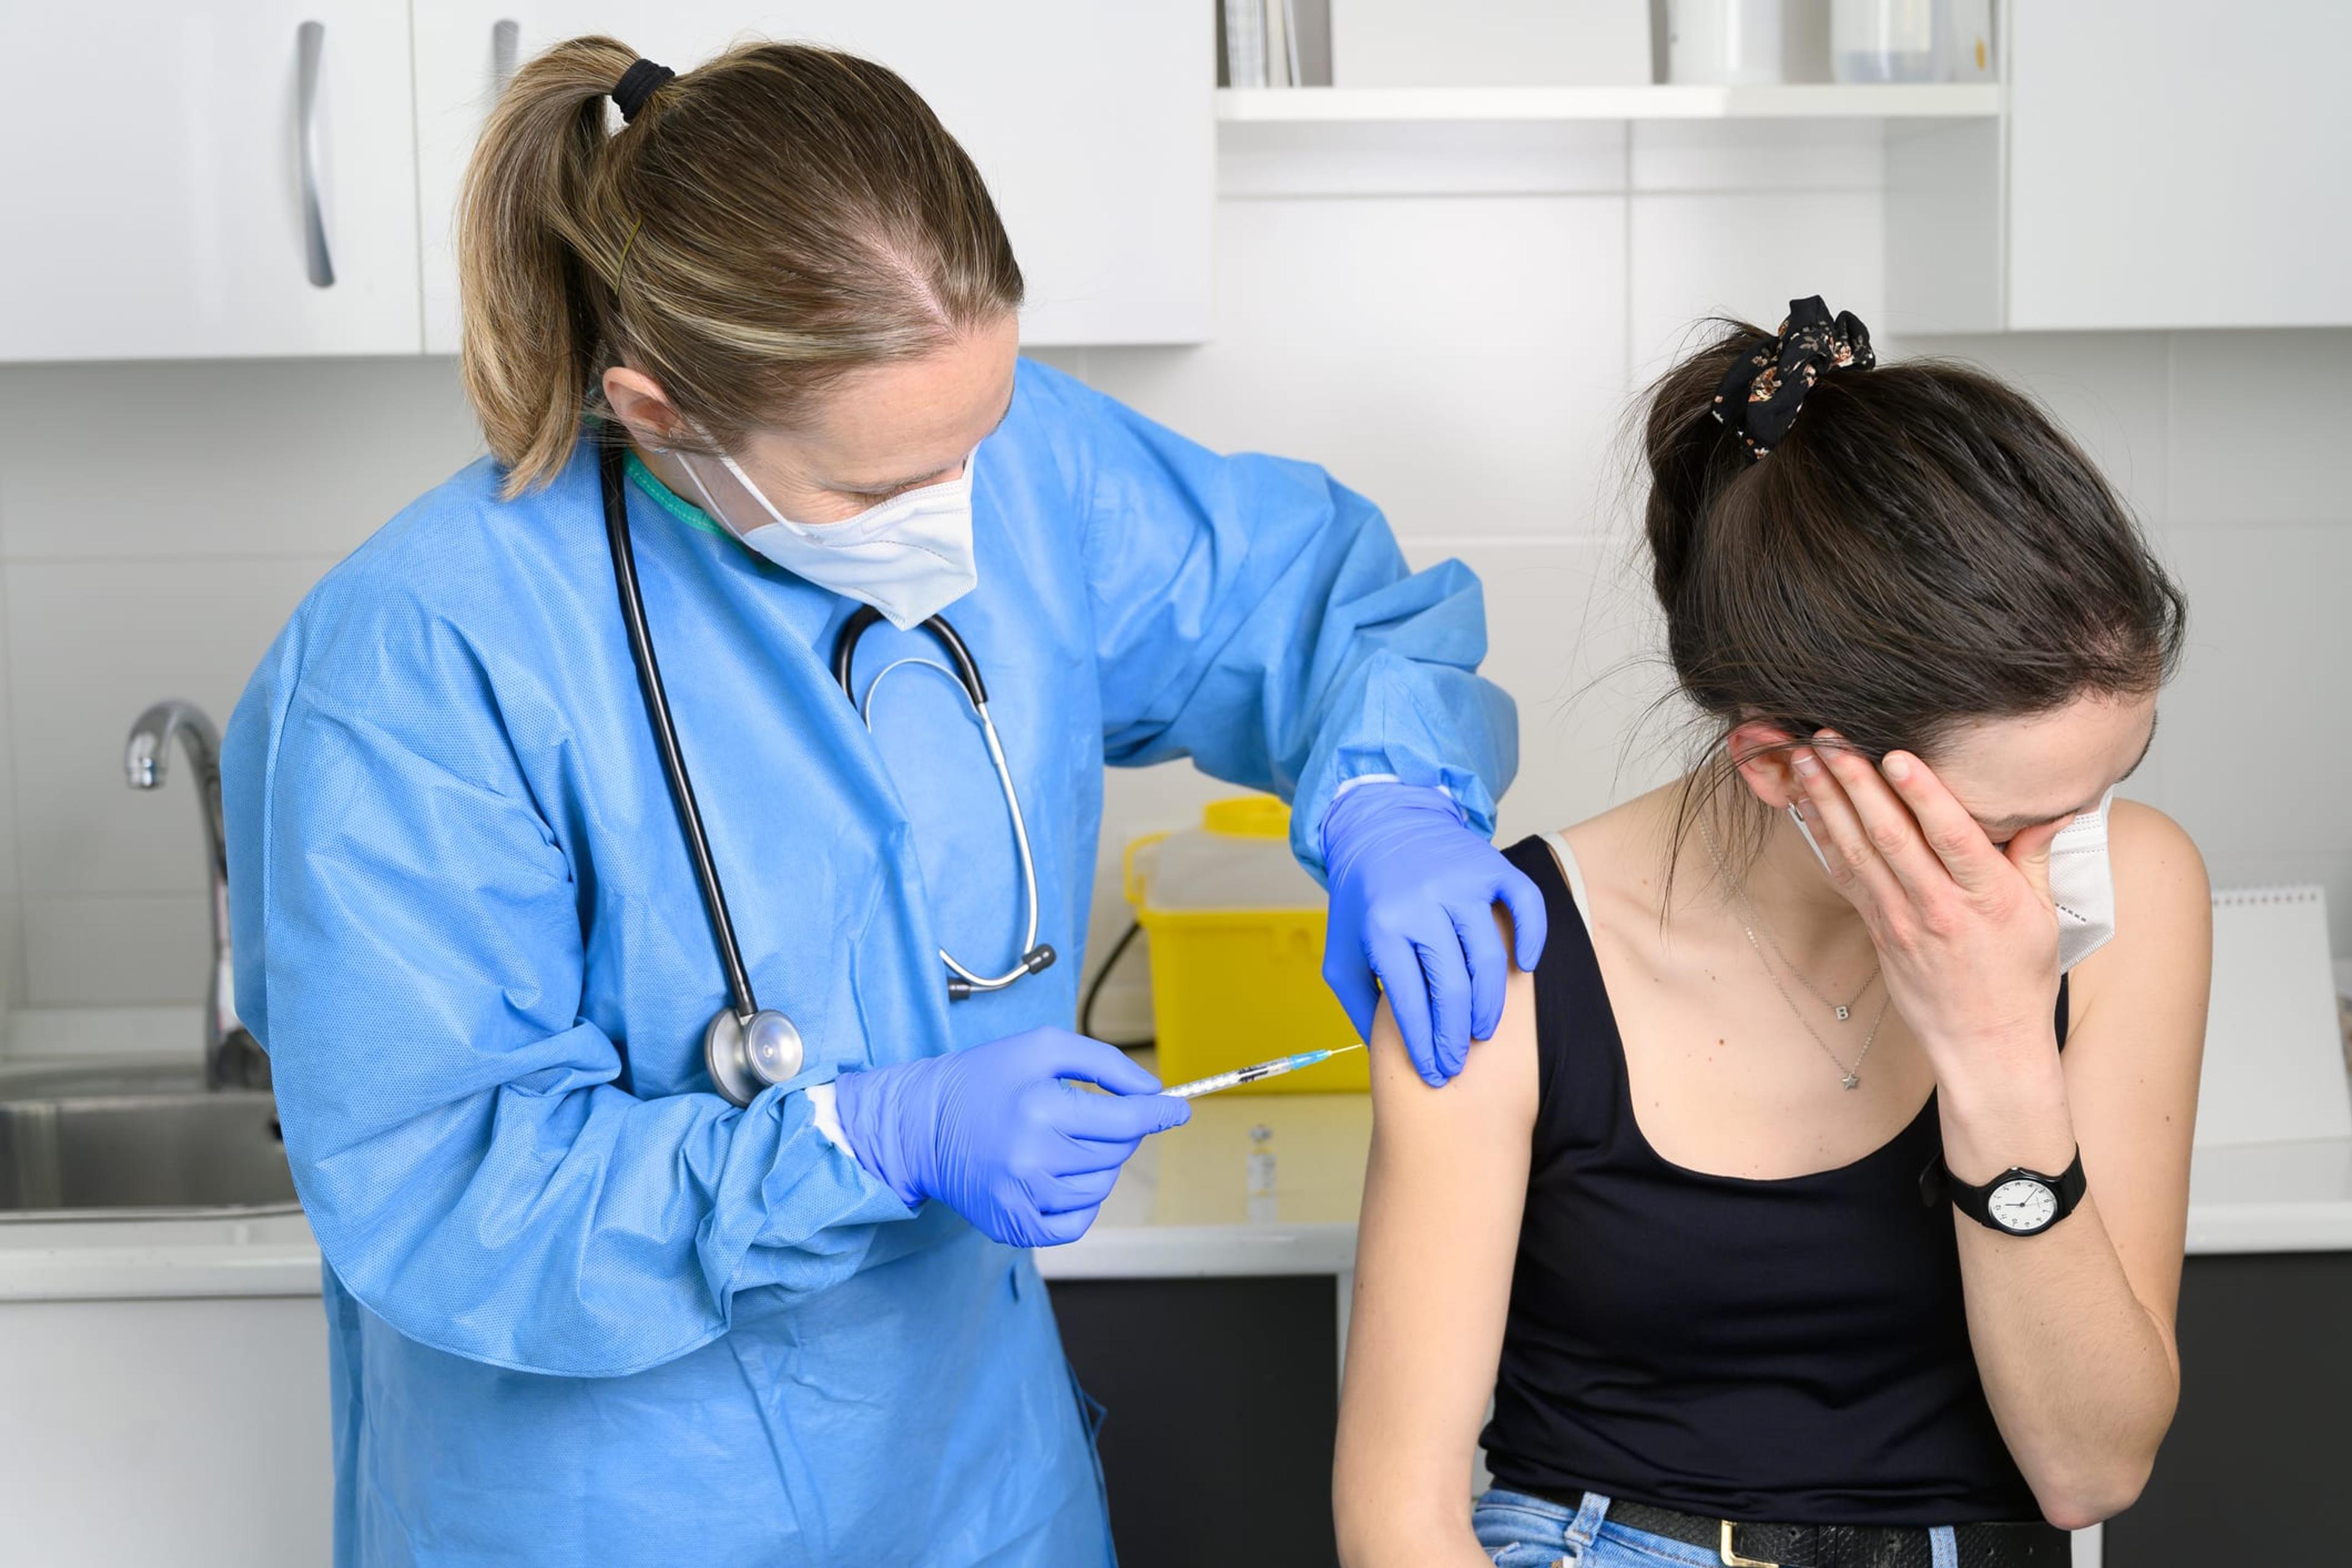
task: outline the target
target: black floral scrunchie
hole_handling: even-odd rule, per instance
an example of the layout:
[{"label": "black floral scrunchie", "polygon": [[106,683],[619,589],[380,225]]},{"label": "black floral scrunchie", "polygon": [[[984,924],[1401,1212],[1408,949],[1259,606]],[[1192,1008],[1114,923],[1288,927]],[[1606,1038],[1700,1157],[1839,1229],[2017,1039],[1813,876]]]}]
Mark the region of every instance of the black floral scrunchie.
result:
[{"label": "black floral scrunchie", "polygon": [[1739,435],[1749,462],[1764,457],[1785,437],[1807,393],[1825,370],[1870,369],[1876,363],[1866,326],[1849,310],[1832,317],[1821,296],[1791,300],[1788,316],[1777,336],[1762,339],[1737,362],[1717,390],[1711,409],[1714,418]]}]

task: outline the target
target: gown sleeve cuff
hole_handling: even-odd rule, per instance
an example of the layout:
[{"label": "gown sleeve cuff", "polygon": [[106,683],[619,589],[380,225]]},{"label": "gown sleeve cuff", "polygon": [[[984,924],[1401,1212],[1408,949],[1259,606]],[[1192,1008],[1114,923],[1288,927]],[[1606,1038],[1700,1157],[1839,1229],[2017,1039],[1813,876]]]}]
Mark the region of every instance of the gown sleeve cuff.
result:
[{"label": "gown sleeve cuff", "polygon": [[1303,786],[1294,803],[1292,847],[1301,865],[1320,882],[1325,875],[1322,851],[1325,824],[1339,802],[1358,787],[1373,784],[1397,784],[1430,788],[1450,801],[1467,826],[1486,837],[1493,835],[1495,805],[1492,796],[1475,773],[1458,768],[1415,769],[1422,776],[1411,778],[1393,771],[1365,772],[1340,780],[1321,793]]},{"label": "gown sleeve cuff", "polygon": [[855,1160],[856,1155],[840,1120],[835,1082],[828,1081],[810,1086],[803,1090],[812,1112],[814,1128],[836,1148]]},{"label": "gown sleeve cuff", "polygon": [[[1332,807],[1336,806],[1339,801],[1360,786],[1375,784],[1401,784],[1404,782],[1400,775],[1392,773],[1376,773],[1354,776],[1339,783],[1332,792],[1321,814],[1323,819],[1328,820]],[[1445,795],[1462,814],[1466,823],[1472,819],[1471,810],[1465,805],[1462,795],[1442,777],[1431,786]]]}]

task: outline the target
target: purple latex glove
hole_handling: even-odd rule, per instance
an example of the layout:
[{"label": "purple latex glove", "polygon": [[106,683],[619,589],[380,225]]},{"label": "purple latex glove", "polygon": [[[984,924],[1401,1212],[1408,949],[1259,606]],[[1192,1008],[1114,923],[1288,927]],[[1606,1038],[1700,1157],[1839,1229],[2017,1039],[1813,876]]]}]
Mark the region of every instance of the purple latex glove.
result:
[{"label": "purple latex glove", "polygon": [[1356,786],[1336,799],[1320,825],[1330,909],[1323,975],[1367,1040],[1380,996],[1385,991],[1413,1067],[1431,1086],[1442,1086],[1463,1068],[1472,1038],[1488,1039],[1499,1023],[1510,966],[1491,909],[1499,900],[1512,915],[1517,966],[1532,971],[1546,942],[1547,911],[1539,889],[1475,831],[1449,795],[1435,788],[1378,781]]},{"label": "purple latex glove", "polygon": [[[1190,1103],[1159,1095],[1160,1082],[1115,1047],[1060,1028],[1042,1027],[950,1054],[843,1075],[835,1080],[835,1104],[845,1135],[860,1163],[911,1207],[926,1199],[940,1200],[990,1237],[1007,1246],[1037,1247],[1074,1242],[1088,1228],[1124,1163],[1144,1137],[1187,1121]],[[1094,1094],[1063,1079],[1089,1081],[1113,1092]]]}]

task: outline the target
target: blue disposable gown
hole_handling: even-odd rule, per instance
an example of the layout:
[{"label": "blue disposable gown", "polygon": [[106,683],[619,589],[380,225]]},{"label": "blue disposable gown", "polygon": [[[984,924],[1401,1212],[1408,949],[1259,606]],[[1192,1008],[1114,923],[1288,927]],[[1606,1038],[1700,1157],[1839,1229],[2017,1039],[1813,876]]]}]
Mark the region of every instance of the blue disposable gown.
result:
[{"label": "blue disposable gown", "polygon": [[[1072,1018],[1100,822],[1101,766],[1189,755],[1215,776],[1297,797],[1296,843],[1311,864],[1320,813],[1341,780],[1374,772],[1449,789],[1484,830],[1516,761],[1511,703],[1473,671],[1486,650],[1479,584],[1458,563],[1410,575],[1379,511],[1308,464],[1208,453],[1049,368],[1023,363],[1009,416],[975,458],[976,588],[949,611],[982,666],[1035,852],[1042,938],[1064,961],[1004,992],[950,1005],[937,949],[992,971],[1013,962],[1022,907],[1009,824],[978,732],[954,687],[919,669],[892,676],[866,730],[828,671],[835,633],[853,605],[764,562],[633,464],[628,501],[647,616],[748,964],[762,1004],[788,1011],[808,1042],[808,1070],[740,1110],[709,1090],[698,1047],[724,985],[624,639],[588,445],[546,489],[502,502],[494,467],[478,462],[409,508],[318,584],[268,654],[235,713],[224,756],[238,1006],[271,1055],[289,1158],[327,1264],[340,1563],[1096,1564],[1109,1555],[1097,1469],[1045,1293],[1029,1255],[991,1243],[936,1203],[913,1213],[815,1130],[802,1086]],[[860,675],[930,643],[882,625],[867,635]]]}]

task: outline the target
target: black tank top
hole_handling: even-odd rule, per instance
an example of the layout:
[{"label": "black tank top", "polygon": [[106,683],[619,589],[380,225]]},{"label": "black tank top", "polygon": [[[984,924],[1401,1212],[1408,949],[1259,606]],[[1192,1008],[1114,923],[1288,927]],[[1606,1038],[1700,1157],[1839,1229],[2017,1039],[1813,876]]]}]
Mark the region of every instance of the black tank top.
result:
[{"label": "black tank top", "polygon": [[[1969,1342],[1953,1216],[1948,1201],[1924,1201],[1921,1178],[1941,1157],[1935,1098],[1888,1143],[1837,1170],[1759,1181],[1696,1173],[1670,1163],[1650,1148],[1635,1122],[1621,1040],[1585,920],[1546,840],[1529,837],[1507,854],[1545,892],[1550,933],[1535,978],[1540,1098],[1494,1413],[1482,1439],[1497,1485],[1535,1493],[1588,1490],[1710,1516],[1754,1521],[1930,1525],[2038,1519],[2041,1512],[1993,1424]],[[2056,1028],[2063,1046],[2068,1008],[2062,983]]]}]

